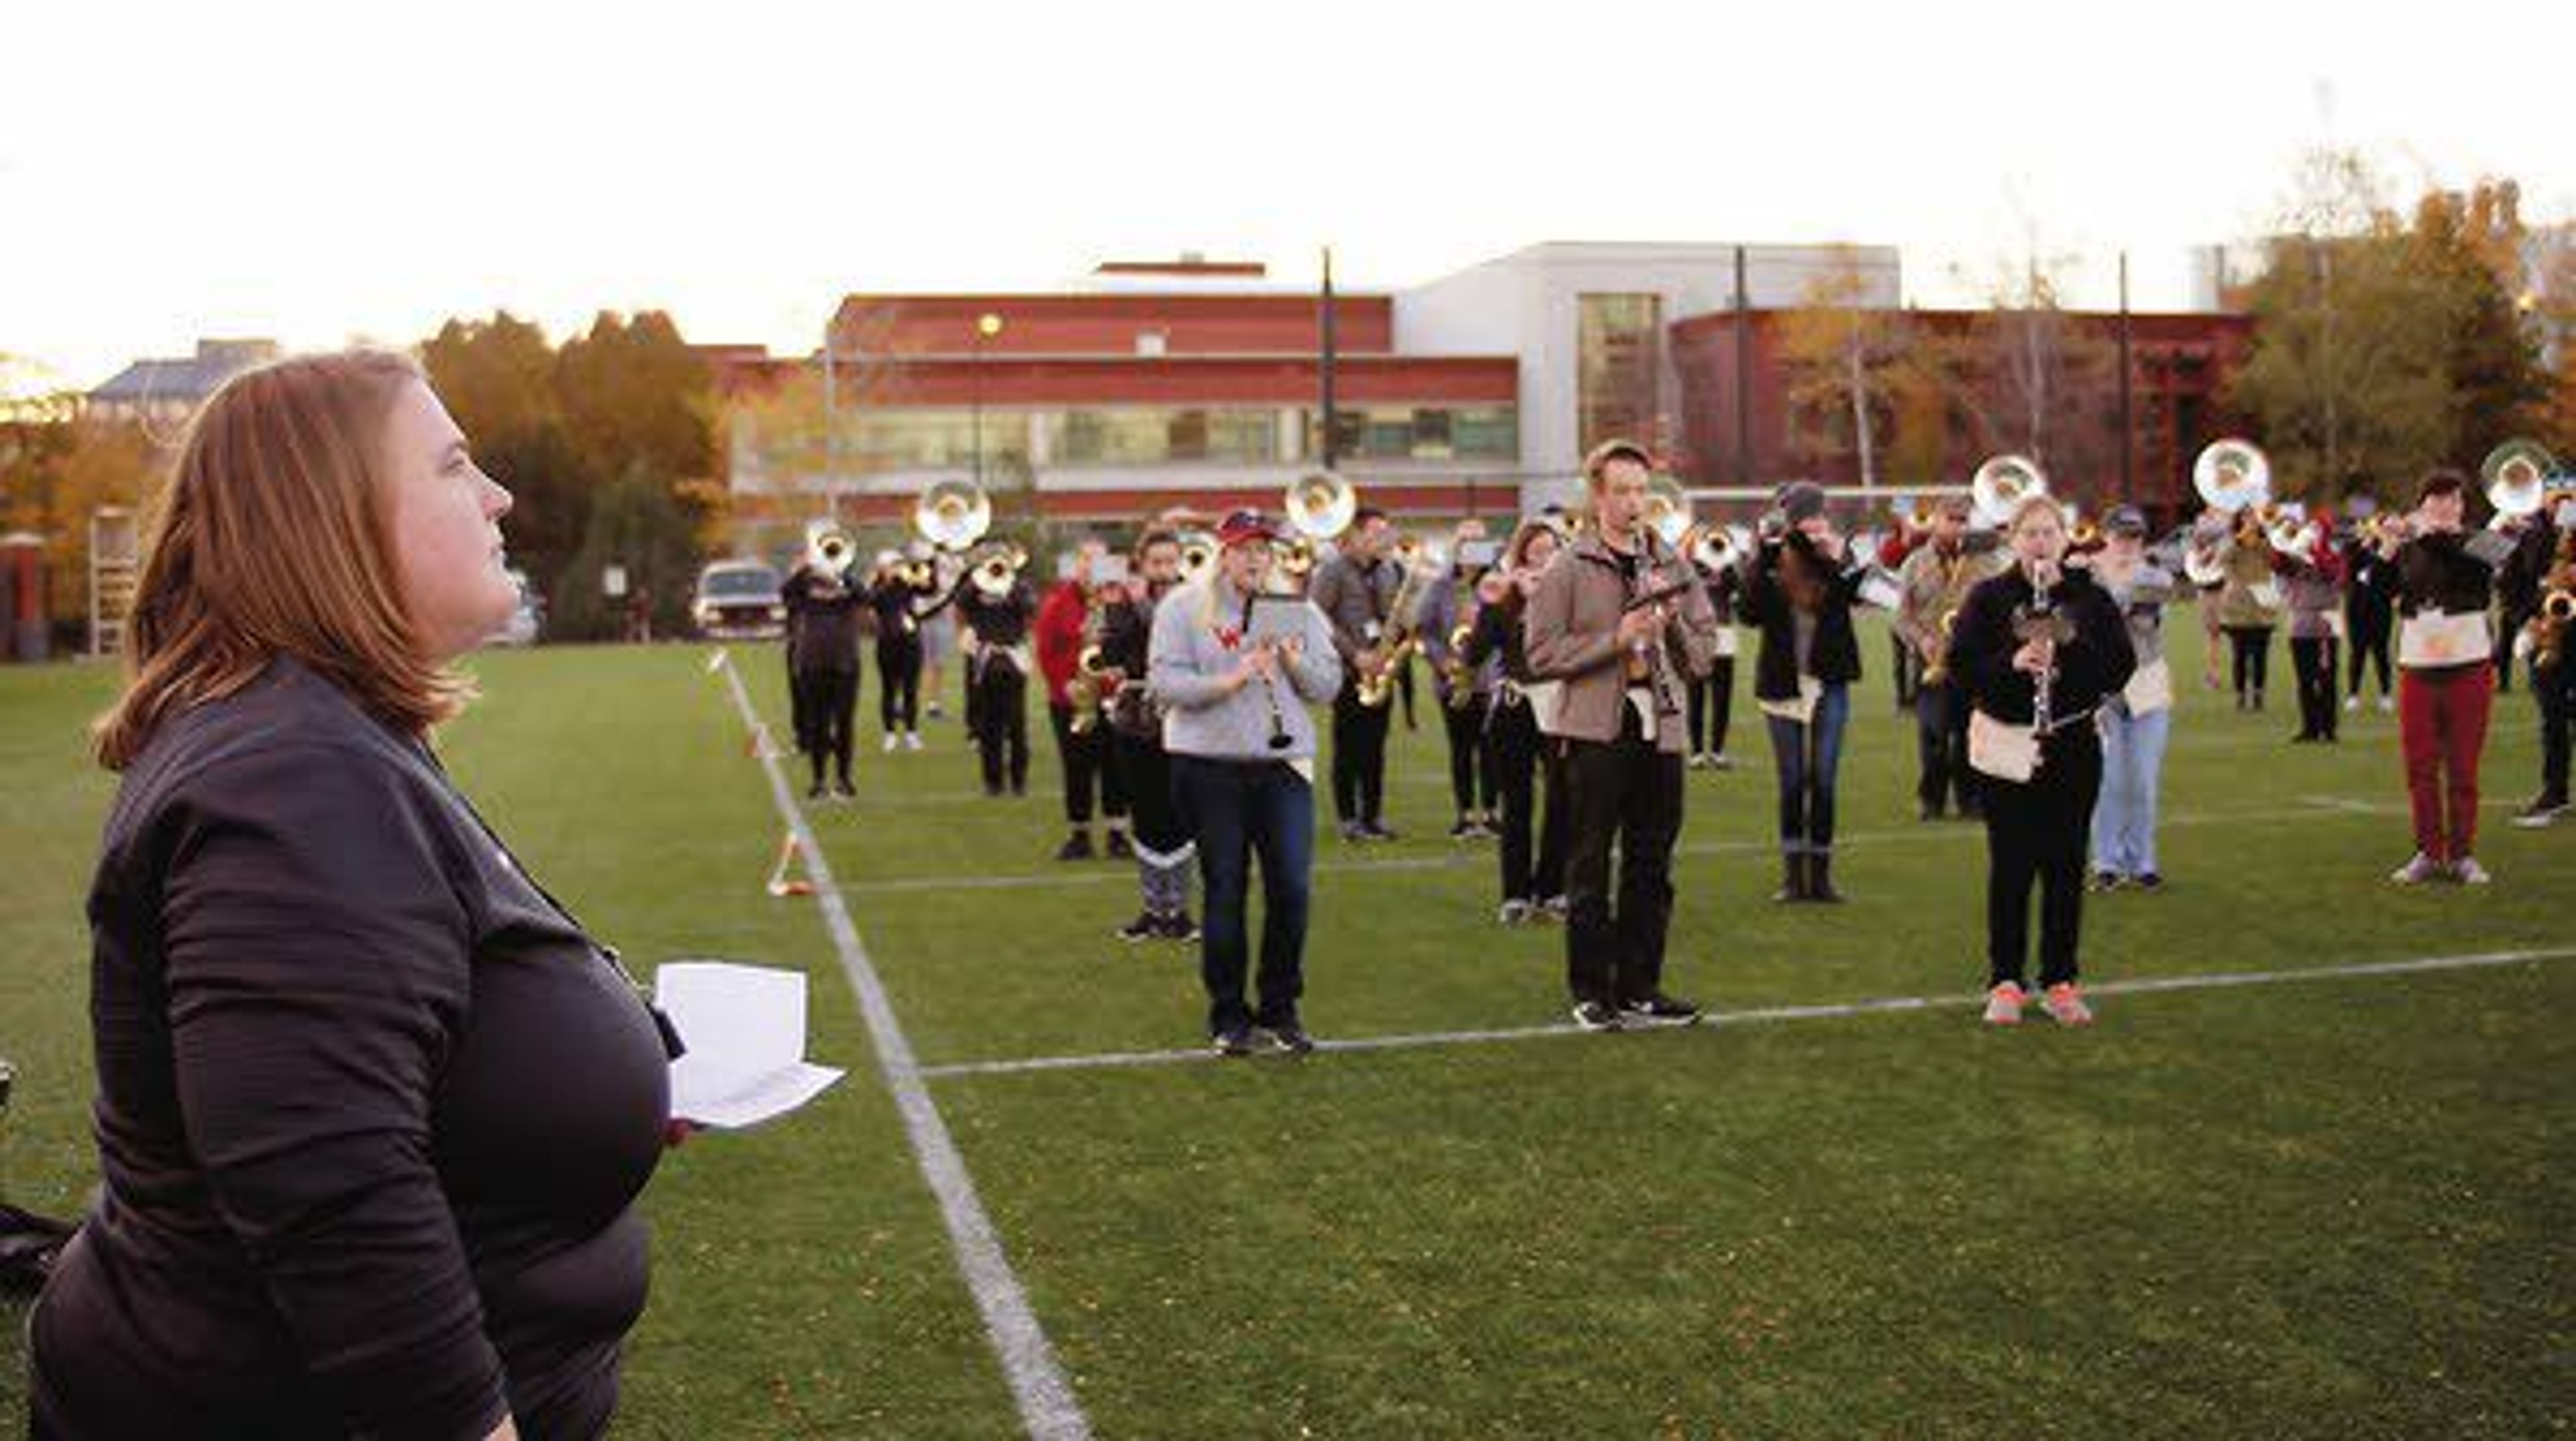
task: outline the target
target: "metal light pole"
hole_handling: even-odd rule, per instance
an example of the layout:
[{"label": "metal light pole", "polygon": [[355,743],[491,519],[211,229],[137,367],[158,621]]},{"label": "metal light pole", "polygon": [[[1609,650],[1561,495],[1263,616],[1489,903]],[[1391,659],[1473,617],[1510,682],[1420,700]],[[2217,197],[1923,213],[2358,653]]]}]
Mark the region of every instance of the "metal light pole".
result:
[{"label": "metal light pole", "polygon": [[982,395],[982,362],[985,343],[999,335],[1005,326],[999,313],[985,312],[977,319],[973,346],[971,415],[974,482],[980,490],[984,483],[984,452],[981,423]]}]

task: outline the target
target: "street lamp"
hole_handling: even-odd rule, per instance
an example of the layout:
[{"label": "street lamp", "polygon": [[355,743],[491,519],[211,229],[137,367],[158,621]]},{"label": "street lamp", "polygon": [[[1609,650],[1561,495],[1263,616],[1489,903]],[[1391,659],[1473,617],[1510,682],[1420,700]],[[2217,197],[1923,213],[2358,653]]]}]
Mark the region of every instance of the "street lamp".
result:
[{"label": "street lamp", "polygon": [[981,426],[982,388],[982,356],[985,343],[998,336],[1004,328],[1003,318],[996,312],[984,312],[976,320],[972,356],[971,415],[974,482],[980,490],[984,482],[984,455]]}]

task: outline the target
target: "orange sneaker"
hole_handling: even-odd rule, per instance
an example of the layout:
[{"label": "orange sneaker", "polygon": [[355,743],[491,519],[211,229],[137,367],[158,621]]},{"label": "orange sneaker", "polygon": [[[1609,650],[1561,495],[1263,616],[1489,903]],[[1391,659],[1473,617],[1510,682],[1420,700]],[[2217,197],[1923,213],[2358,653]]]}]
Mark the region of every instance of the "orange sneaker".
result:
[{"label": "orange sneaker", "polygon": [[2008,981],[1996,985],[1990,990],[1983,1016],[1985,1024],[1996,1026],[2014,1026],[2020,1023],[2026,998],[2024,991],[2017,983]]},{"label": "orange sneaker", "polygon": [[2052,1020],[2062,1025],[2079,1026],[2092,1024],[2094,1017],[2072,982],[2062,982],[2047,988],[2043,1004],[2046,1012]]}]

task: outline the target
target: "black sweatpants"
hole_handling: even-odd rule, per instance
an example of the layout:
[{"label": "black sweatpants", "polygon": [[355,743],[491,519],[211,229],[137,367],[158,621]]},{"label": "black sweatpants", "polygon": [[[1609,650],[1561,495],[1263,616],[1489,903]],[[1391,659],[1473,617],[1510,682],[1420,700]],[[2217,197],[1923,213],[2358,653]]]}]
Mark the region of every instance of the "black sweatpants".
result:
[{"label": "black sweatpants", "polygon": [[1116,753],[1110,742],[1110,731],[1104,716],[1086,733],[1075,733],[1072,728],[1073,711],[1070,704],[1049,703],[1051,724],[1062,764],[1065,814],[1069,823],[1077,828],[1087,826],[1092,818],[1095,788],[1101,814],[1112,823],[1125,821],[1129,810],[1129,790]]},{"label": "black sweatpants", "polygon": [[1955,800],[1957,813],[1972,816],[1980,806],[1979,777],[1969,763],[1967,738],[1971,706],[1964,691],[1952,681],[1919,683],[1915,703],[1918,745],[1918,802],[1927,813],[1940,814]]},{"label": "black sweatpants", "polygon": [[[1642,737],[1633,707],[1622,705],[1622,736],[1608,743],[1566,739],[1567,796],[1572,812],[1567,863],[1567,965],[1569,989],[1575,1000],[1612,1004],[1645,997],[1659,990],[1674,890],[1670,880],[1671,852],[1683,819],[1683,758],[1662,751]],[[1616,906],[1611,900],[1611,854],[1615,842],[1619,857]]]},{"label": "black sweatpants", "polygon": [[999,794],[1006,782],[1012,794],[1024,794],[1029,761],[1026,715],[1026,678],[1016,665],[999,657],[971,666],[971,722],[977,739],[983,783],[987,794]]},{"label": "black sweatpants", "polygon": [[2029,948],[2029,900],[2034,883],[2041,893],[2040,985],[2044,987],[2077,979],[2084,876],[2091,815],[2102,777],[2102,756],[2097,731],[2087,722],[2055,732],[2045,743],[2043,765],[2028,783],[1986,779],[1984,793],[1989,852],[1987,898],[1990,986],[2009,981],[2025,985]]},{"label": "black sweatpants", "polygon": [[1461,816],[1474,812],[1490,812],[1497,804],[1496,778],[1491,755],[1483,740],[1492,702],[1489,696],[1478,695],[1471,698],[1463,707],[1441,706],[1448,743],[1450,778],[1455,808]]},{"label": "black sweatpants", "polygon": [[2375,666],[2381,694],[2384,698],[2394,694],[2391,665],[2391,644],[2392,622],[2389,609],[2382,607],[2375,611],[2348,608],[2347,617],[2351,640],[2349,666],[2349,693],[2356,697],[2361,694],[2366,666]]},{"label": "black sweatpants", "polygon": [[1564,893],[1566,834],[1569,818],[1562,797],[1562,765],[1555,749],[1539,731],[1528,703],[1497,705],[1486,737],[1496,783],[1501,891],[1502,900],[1538,901]]},{"label": "black sweatpants", "polygon": [[2233,662],[2233,688],[2240,707],[2258,709],[2268,676],[2268,656],[2272,627],[2225,627],[2225,633],[2231,642]]},{"label": "black sweatpants", "polygon": [[2576,645],[2567,645],[2554,665],[2542,666],[2535,656],[2529,674],[2542,722],[2542,795],[2562,802],[2569,794],[2571,724],[2576,724]]},{"label": "black sweatpants", "polygon": [[1355,685],[1346,685],[1337,693],[1333,706],[1332,788],[1336,819],[1343,822],[1380,823],[1383,811],[1385,755],[1392,705],[1372,708],[1359,703]]},{"label": "black sweatpants", "polygon": [[2291,639],[2290,646],[2298,692],[2302,737],[2329,740],[2336,739],[2338,726],[2337,693],[2337,642],[2330,636]]},{"label": "black sweatpants", "polygon": [[888,734],[918,731],[918,698],[924,655],[917,634],[878,638],[875,649],[880,680],[880,713],[882,730]]},{"label": "black sweatpants", "polygon": [[846,786],[850,783],[855,706],[861,679],[856,667],[848,669],[790,670],[791,700],[798,749],[808,757],[815,787],[823,783],[827,759],[831,762],[840,781]]},{"label": "black sweatpants", "polygon": [[1171,792],[1170,759],[1158,739],[1117,733],[1113,743],[1119,769],[1132,802],[1133,836],[1136,842],[1158,853],[1174,852],[1191,837],[1182,823]]},{"label": "black sweatpants", "polygon": [[1716,657],[1710,676],[1687,686],[1687,700],[1690,749],[1693,754],[1723,755],[1730,726],[1735,657]]}]

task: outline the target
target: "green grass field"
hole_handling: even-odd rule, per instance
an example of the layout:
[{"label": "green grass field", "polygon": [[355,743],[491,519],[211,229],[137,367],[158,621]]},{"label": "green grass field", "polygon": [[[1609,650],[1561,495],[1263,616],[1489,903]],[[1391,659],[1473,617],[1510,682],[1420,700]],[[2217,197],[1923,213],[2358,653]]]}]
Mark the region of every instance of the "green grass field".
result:
[{"label": "green grass field", "polygon": [[[1985,1034],[1967,1008],[1932,1008],[1604,1037],[1565,1035],[1267,1060],[935,1077],[930,1088],[1095,1432],[1102,1437],[2532,1437],[2576,1430],[2576,956],[2501,967],[2102,997],[2094,1030]],[[458,777],[546,882],[635,962],[703,955],[804,968],[816,979],[812,1054],[852,1073],[810,1109],[763,1131],[704,1137],[670,1156],[647,1198],[658,1238],[653,1303],[629,1351],[620,1435],[642,1437],[1010,1437],[1019,1423],[815,904],[762,893],[781,825],[728,698],[696,647],[499,653],[478,662],[488,697],[444,742]],[[2244,717],[2192,686],[2165,777],[2167,895],[2099,897],[2087,906],[2087,971],[2101,982],[2576,946],[2576,825],[2527,833],[2502,822],[2536,782],[2533,710],[2522,690],[2500,701],[2487,763],[2489,890],[2395,891],[2383,877],[2409,850],[2391,718],[2348,715],[2340,747],[2294,747],[2284,653],[2270,713]],[[879,756],[867,721],[858,802],[814,814],[863,940],[924,1065],[1192,1046],[1203,1040],[1194,952],[1111,939],[1137,902],[1128,867],[1050,861],[1061,827],[1042,715],[1030,798],[981,798],[951,702],[924,755]],[[1982,981],[1982,831],[1913,819],[1911,724],[1894,716],[1875,638],[1842,774],[1845,908],[1774,908],[1768,753],[1740,681],[1732,774],[1692,773],[1670,981],[1720,1011],[1972,992]],[[82,724],[111,694],[103,669],[0,669],[0,1047],[22,1074],[0,1137],[0,1198],[46,1212],[76,1211],[92,1181],[83,895],[112,781],[82,762]],[[1562,1019],[1561,932],[1497,927],[1491,849],[1449,844],[1445,767],[1427,689],[1420,733],[1397,732],[1391,848],[1321,847],[1306,1019],[1326,1039],[1546,1025]],[[23,1301],[0,1307],[0,1423],[21,1424]],[[784,684],[769,653],[740,656],[758,702],[783,732]],[[2199,636],[2182,624],[2180,675],[2193,677]]]}]

